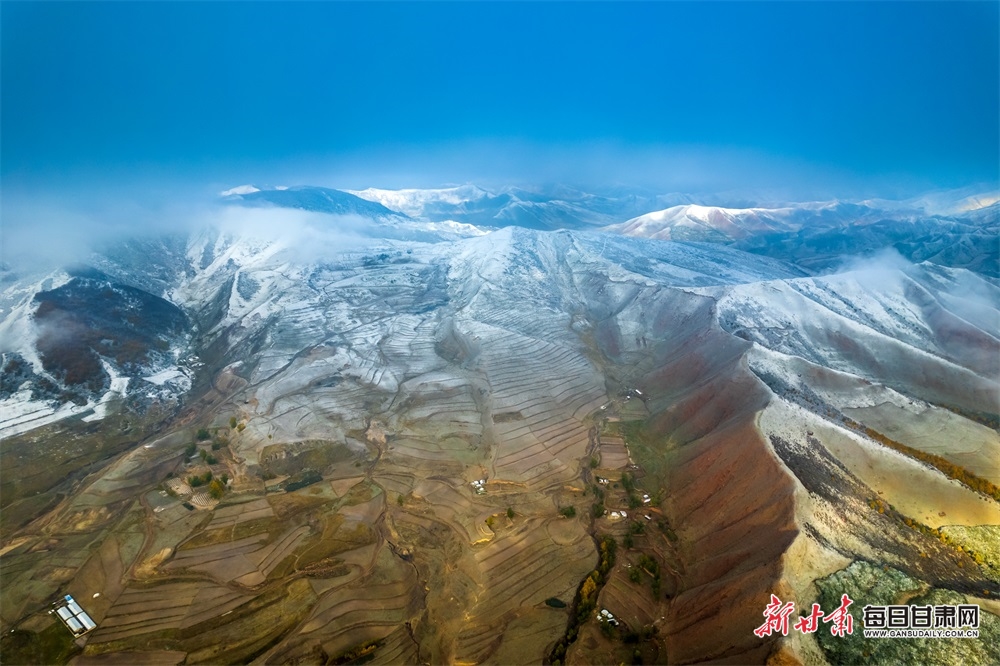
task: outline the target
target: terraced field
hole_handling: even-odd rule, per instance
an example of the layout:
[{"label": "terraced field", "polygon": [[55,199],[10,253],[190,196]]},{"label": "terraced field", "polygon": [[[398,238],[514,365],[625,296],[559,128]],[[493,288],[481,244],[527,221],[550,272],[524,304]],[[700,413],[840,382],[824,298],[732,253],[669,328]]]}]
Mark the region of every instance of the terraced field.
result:
[{"label": "terraced field", "polygon": [[384,547],[370,562],[364,573],[331,581],[304,620],[280,647],[270,652],[265,658],[269,661],[285,661],[292,655],[318,651],[335,659],[355,648],[374,642],[382,643],[379,653],[388,645],[391,651],[402,654],[414,654],[416,645],[397,633],[412,616],[415,581],[413,568],[399,561]]},{"label": "terraced field", "polygon": [[588,429],[582,421],[606,401],[602,380],[593,365],[577,350],[501,330],[484,329],[479,337],[485,349],[514,349],[514,353],[494,355],[486,351],[480,356],[480,366],[489,382],[491,407],[494,415],[493,436],[497,444],[493,462],[493,475],[501,479],[516,481],[542,489],[565,483],[579,474],[575,464],[584,455],[589,444]]},{"label": "terraced field", "polygon": [[[475,558],[483,574],[486,591],[477,604],[475,615],[479,622],[489,625],[522,608],[536,606],[548,598],[569,598],[579,582],[591,568],[596,553],[591,537],[577,524],[559,519],[529,520],[520,525],[516,520],[511,528],[501,530],[500,535],[475,553]],[[548,521],[556,521],[556,527],[549,527]]]},{"label": "terraced field", "polygon": [[599,461],[601,470],[621,470],[627,467],[630,463],[630,458],[628,450],[624,440],[620,437],[610,436],[605,435],[600,438],[600,446],[599,451],[600,459]]},{"label": "terraced field", "polygon": [[267,534],[248,537],[225,544],[179,551],[175,558],[164,568],[169,571],[189,570],[204,573],[221,582],[226,583],[233,581],[243,586],[252,587],[260,584],[265,580],[270,572],[281,560],[290,555],[299,541],[303,539],[308,530],[304,527],[299,527],[287,532],[270,543],[265,545],[259,543],[267,539]]},{"label": "terraced field", "polygon": [[157,634],[169,629],[187,628],[222,615],[244,604],[252,597],[232,590],[226,587],[200,581],[188,583],[172,583],[128,590],[121,595],[95,632],[91,640],[96,643],[108,643],[129,640],[130,644],[137,646],[142,645],[134,639],[146,634]]},{"label": "terraced field", "polygon": [[206,527],[207,531],[237,526],[242,523],[274,517],[274,511],[266,499],[261,498],[243,503],[221,507],[213,512],[212,520]]}]

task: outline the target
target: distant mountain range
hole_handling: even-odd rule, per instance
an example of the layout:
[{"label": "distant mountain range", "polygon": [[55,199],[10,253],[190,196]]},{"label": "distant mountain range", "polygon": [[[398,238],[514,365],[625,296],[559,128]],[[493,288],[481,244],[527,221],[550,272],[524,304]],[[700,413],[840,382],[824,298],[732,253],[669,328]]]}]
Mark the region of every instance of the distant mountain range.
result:
[{"label": "distant mountain range", "polygon": [[246,206],[256,207],[276,206],[339,215],[356,215],[377,219],[387,219],[406,215],[392,210],[374,201],[360,198],[349,192],[323,187],[300,186],[283,188],[259,189],[249,185],[224,192],[223,197]]},{"label": "distant mountain range", "polygon": [[618,188],[610,193],[594,194],[566,186],[530,189],[510,187],[493,191],[471,184],[447,188],[390,190],[371,188],[352,192],[314,187],[260,189],[246,185],[226,192],[224,199],[247,206],[276,206],[340,215],[357,215],[397,229],[397,237],[422,235],[428,240],[468,236],[510,226],[541,230],[593,230],[658,240],[680,240],[720,243],[793,262],[813,272],[831,270],[849,258],[891,248],[912,261],[931,261],[947,266],[968,268],[992,277],[1000,277],[1000,195],[963,189],[949,193],[935,193],[901,201],[874,199],[857,202],[843,201],[789,203],[775,205],[731,207],[696,203],[690,195],[655,195],[639,189]]},{"label": "distant mountain range", "polygon": [[931,261],[947,266],[968,268],[998,278],[1000,266],[1000,204],[995,203],[948,215],[932,215],[909,208],[882,209],[863,204],[833,202],[800,204],[778,208],[734,209],[693,205],[677,206],[643,215],[604,229],[610,232],[631,236],[667,240],[693,240],[723,243],[748,251],[789,260],[812,271],[831,270],[851,257],[892,248],[911,261]]}]

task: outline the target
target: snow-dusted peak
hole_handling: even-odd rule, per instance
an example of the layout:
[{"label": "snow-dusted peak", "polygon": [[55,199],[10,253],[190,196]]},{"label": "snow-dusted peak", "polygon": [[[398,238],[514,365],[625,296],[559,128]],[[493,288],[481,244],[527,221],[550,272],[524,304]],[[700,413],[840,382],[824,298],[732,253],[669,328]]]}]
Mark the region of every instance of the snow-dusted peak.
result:
[{"label": "snow-dusted peak", "polygon": [[249,184],[237,186],[219,193],[219,197],[225,197],[255,193],[260,191],[260,188]]},{"label": "snow-dusted peak", "polygon": [[456,187],[431,189],[407,189],[393,190],[374,188],[369,188],[362,190],[345,190],[356,196],[382,205],[389,209],[415,217],[424,216],[425,208],[430,205],[445,204],[456,206],[467,202],[474,201],[491,196],[491,193],[473,184],[467,184]]},{"label": "snow-dusted peak", "polygon": [[779,208],[775,209],[753,208],[740,209],[692,204],[684,204],[645,214],[631,219],[621,224],[610,226],[607,230],[627,235],[664,240],[741,238],[751,233],[761,231],[793,230],[795,226],[790,219],[795,208]]}]

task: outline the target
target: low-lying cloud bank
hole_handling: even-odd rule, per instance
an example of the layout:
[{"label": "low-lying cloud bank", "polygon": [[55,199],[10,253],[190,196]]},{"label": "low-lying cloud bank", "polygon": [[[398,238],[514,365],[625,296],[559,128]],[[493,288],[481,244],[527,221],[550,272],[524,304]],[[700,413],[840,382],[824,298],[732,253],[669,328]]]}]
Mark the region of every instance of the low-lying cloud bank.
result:
[{"label": "low-lying cloud bank", "polygon": [[18,271],[46,271],[85,261],[90,254],[120,240],[171,234],[184,234],[212,227],[223,233],[252,237],[294,248],[303,257],[319,257],[332,250],[341,250],[362,245],[371,237],[372,220],[352,215],[334,215],[274,207],[251,208],[211,201],[163,206],[131,203],[75,208],[44,201],[5,202],[0,258],[7,269]]}]

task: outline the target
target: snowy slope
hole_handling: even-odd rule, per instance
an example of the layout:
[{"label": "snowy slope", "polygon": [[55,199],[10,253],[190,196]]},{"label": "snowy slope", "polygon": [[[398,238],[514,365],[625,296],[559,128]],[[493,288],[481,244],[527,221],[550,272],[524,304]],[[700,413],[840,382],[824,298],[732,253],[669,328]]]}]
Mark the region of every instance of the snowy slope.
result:
[{"label": "snowy slope", "polygon": [[819,202],[791,205],[778,208],[730,208],[692,204],[676,206],[646,214],[606,228],[610,232],[631,236],[668,240],[694,240],[731,241],[759,234],[786,233],[796,232],[807,224],[818,224],[838,226],[867,219],[878,213],[868,208],[835,202]]}]

